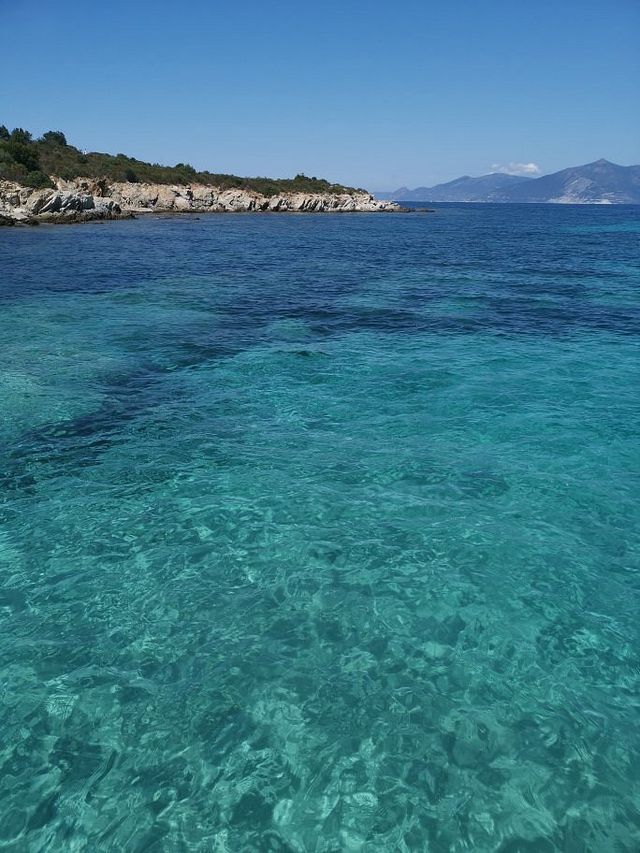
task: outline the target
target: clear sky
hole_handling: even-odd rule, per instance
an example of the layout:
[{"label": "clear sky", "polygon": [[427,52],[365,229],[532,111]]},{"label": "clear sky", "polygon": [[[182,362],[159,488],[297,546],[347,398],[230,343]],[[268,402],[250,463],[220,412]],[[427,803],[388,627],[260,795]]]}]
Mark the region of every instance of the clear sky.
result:
[{"label": "clear sky", "polygon": [[0,0],[0,123],[39,132],[60,128],[78,148],[122,153],[162,163],[189,162],[198,168],[252,175],[289,176],[299,172],[378,190],[412,187],[502,169],[550,172],[603,157],[623,164],[640,163],[640,0],[322,0],[73,0]]}]

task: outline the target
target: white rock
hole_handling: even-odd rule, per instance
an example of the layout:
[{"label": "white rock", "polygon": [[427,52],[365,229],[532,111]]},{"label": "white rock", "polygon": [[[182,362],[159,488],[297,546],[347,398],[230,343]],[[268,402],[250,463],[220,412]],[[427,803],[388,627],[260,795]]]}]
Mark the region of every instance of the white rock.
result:
[{"label": "white rock", "polygon": [[371,212],[399,210],[396,203],[374,199],[370,194],[360,191],[339,194],[325,193],[284,193],[268,197],[251,190],[239,189],[225,189],[197,184],[185,186],[119,182],[109,183],[105,179],[81,178],[66,180],[53,178],[56,189],[34,189],[9,181],[0,181],[0,213],[13,219],[20,219],[55,214],[64,215],[80,212],[95,212],[96,216],[108,216],[124,212],[173,211],[210,211],[225,212],[266,211],[270,212],[301,211]]}]

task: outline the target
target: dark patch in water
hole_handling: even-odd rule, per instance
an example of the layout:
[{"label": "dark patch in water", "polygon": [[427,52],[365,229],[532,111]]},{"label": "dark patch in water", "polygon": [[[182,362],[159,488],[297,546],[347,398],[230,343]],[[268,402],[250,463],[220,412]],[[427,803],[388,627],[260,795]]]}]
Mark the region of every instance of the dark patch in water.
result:
[{"label": "dark patch in water", "polygon": [[[52,476],[61,468],[74,470],[93,465],[100,454],[115,444],[124,427],[145,412],[154,409],[167,400],[168,394],[161,382],[167,371],[151,366],[146,366],[128,374],[119,374],[107,380],[103,389],[108,398],[96,411],[59,423],[47,424],[24,433],[5,449],[5,461],[0,477],[0,489],[32,491],[46,468]],[[175,395],[175,385],[170,392]]]},{"label": "dark patch in water", "polygon": [[468,473],[462,478],[456,481],[455,486],[460,489],[465,496],[477,498],[492,497],[500,496],[508,492],[510,487],[507,481],[502,476],[489,472],[477,471],[473,471]]}]

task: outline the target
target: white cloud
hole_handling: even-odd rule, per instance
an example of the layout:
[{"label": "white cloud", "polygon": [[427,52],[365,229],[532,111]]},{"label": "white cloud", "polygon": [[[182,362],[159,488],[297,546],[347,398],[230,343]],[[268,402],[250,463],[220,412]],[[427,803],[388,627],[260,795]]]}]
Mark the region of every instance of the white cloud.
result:
[{"label": "white cloud", "polygon": [[524,175],[531,176],[541,174],[541,169],[537,164],[532,162],[526,163],[511,162],[505,165],[493,163],[490,171],[513,175]]}]

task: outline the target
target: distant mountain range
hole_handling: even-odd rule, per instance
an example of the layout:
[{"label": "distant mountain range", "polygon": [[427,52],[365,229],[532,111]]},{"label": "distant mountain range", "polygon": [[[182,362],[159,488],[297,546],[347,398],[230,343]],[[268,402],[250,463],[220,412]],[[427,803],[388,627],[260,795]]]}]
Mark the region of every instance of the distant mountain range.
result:
[{"label": "distant mountain range", "polygon": [[640,166],[621,166],[601,159],[589,164],[568,168],[552,174],[534,178],[494,173],[475,178],[467,176],[432,187],[420,187],[413,190],[403,187],[391,193],[375,193],[378,198],[402,201],[447,202],[489,202],[607,204],[640,204]]}]

